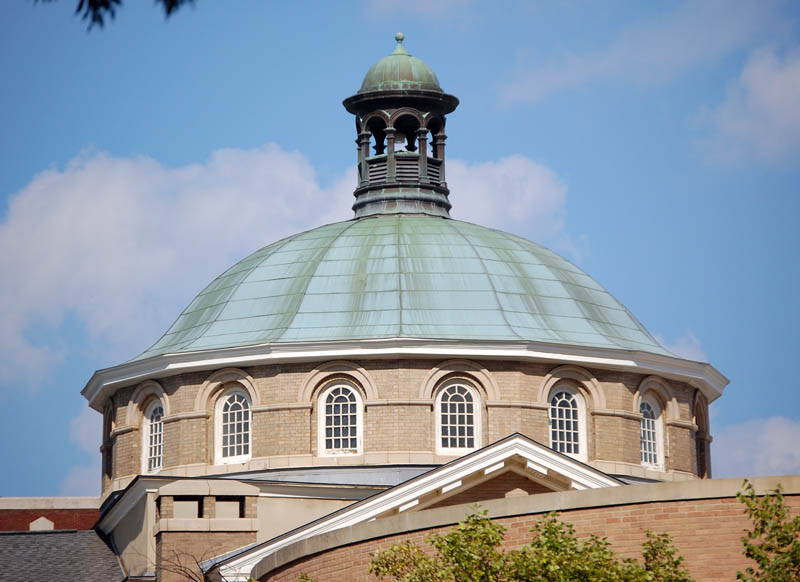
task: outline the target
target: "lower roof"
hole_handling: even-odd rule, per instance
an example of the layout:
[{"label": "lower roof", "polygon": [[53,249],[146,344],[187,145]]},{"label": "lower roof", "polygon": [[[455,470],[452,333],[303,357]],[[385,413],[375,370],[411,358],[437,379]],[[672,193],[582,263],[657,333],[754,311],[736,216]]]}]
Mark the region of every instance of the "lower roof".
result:
[{"label": "lower roof", "polygon": [[52,530],[31,532],[0,532],[0,582],[51,582],[55,580],[90,582],[111,582],[125,580],[125,575],[118,560],[110,546],[95,530]]}]

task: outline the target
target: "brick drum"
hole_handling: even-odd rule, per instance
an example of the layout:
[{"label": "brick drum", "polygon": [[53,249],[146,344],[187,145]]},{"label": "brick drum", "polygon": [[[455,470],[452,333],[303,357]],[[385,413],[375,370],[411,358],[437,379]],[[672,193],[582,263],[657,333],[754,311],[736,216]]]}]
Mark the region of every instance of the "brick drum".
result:
[{"label": "brick drum", "polygon": [[[560,518],[573,524],[581,538],[594,534],[607,537],[620,557],[640,558],[641,544],[646,540],[645,531],[665,532],[671,535],[685,559],[685,564],[697,582],[728,582],[736,579],[736,570],[742,570],[753,564],[743,556],[740,539],[744,530],[751,524],[744,514],[742,504],[734,497],[712,499],[684,500],[600,507],[564,511]],[[262,577],[261,582],[295,582],[301,573],[307,573],[318,582],[333,582],[345,579],[351,582],[373,582],[378,579],[368,573],[370,554],[375,551],[409,539],[430,548],[424,541],[430,533],[446,533],[451,527],[443,527],[373,539],[333,549],[295,561]],[[529,530],[542,514],[521,515],[496,519],[506,528],[506,549],[512,549],[525,544],[530,538]],[[800,495],[788,495],[784,498],[794,514],[800,513]]]}]

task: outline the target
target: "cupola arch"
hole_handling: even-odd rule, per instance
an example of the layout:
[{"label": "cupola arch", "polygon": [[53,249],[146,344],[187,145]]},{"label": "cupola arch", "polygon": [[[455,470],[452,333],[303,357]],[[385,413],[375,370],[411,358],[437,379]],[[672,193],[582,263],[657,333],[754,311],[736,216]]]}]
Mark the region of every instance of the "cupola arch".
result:
[{"label": "cupola arch", "polygon": [[171,414],[169,398],[161,385],[154,380],[146,380],[138,385],[131,395],[127,408],[126,421],[126,425],[138,427],[142,419],[145,409],[150,405],[151,401],[155,399],[159,400],[162,404],[164,416],[167,416]]}]

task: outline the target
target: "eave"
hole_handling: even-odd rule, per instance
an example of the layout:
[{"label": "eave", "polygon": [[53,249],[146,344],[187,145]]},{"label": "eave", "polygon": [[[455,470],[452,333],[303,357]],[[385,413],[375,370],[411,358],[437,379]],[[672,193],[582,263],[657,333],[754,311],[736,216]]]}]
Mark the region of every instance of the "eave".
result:
[{"label": "eave", "polygon": [[472,341],[405,338],[390,338],[346,341],[271,343],[220,349],[170,353],[124,363],[117,366],[96,371],[81,392],[92,408],[101,411],[108,396],[120,388],[136,384],[147,379],[156,379],[189,372],[269,364],[347,359],[389,359],[409,357],[414,358],[441,359],[453,358],[552,362],[560,365],[568,363],[593,368],[622,370],[643,374],[653,374],[687,383],[701,390],[710,403],[721,395],[729,380],[710,364],[641,351],[524,341]]}]

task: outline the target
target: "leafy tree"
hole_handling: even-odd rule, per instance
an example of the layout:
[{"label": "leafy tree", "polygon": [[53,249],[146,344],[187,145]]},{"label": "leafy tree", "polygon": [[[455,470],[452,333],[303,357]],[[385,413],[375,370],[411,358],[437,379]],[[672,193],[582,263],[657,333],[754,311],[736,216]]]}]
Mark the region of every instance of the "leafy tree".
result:
[{"label": "leafy tree", "polygon": [[399,582],[582,582],[691,582],[691,577],[682,565],[682,560],[667,534],[654,535],[648,532],[646,541],[643,545],[643,563],[631,559],[619,560],[605,537],[590,536],[587,540],[579,540],[572,525],[560,522],[555,514],[549,514],[537,522],[531,531],[533,535],[530,543],[522,548],[505,553],[502,549],[505,529],[486,517],[486,512],[473,514],[446,535],[434,535],[429,538],[435,552],[432,556],[411,542],[395,545],[374,555],[369,570],[380,578],[393,577]]},{"label": "leafy tree", "polygon": [[743,491],[737,494],[737,498],[746,505],[745,512],[754,524],[741,539],[745,556],[756,562],[757,568],[748,567],[745,572],[737,572],[737,579],[749,582],[797,582],[800,578],[800,515],[791,518],[783,496],[781,486],[763,496],[757,497],[751,482],[744,480]]},{"label": "leafy tree", "polygon": [[[88,30],[97,25],[102,28],[107,20],[115,18],[117,9],[122,6],[122,0],[78,0],[75,14],[80,14],[82,19],[88,22]],[[195,0],[155,0],[155,4],[160,4],[164,11],[167,18],[184,5],[189,4],[193,4]],[[34,0],[35,2],[40,1],[49,3],[56,0]]]}]

